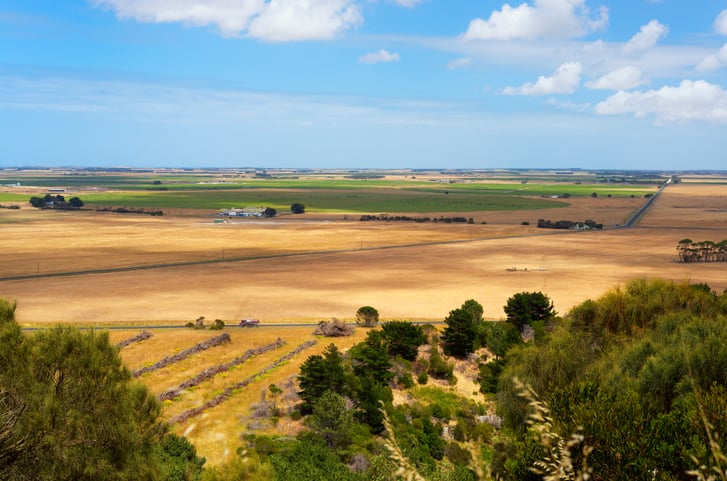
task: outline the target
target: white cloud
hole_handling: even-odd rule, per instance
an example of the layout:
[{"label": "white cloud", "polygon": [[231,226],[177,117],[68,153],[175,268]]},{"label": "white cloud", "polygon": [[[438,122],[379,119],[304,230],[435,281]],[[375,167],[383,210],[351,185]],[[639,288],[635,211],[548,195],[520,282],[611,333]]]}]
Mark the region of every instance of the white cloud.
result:
[{"label": "white cloud", "polygon": [[662,24],[657,20],[651,20],[648,24],[641,27],[639,32],[634,35],[624,47],[624,51],[628,53],[635,52],[641,52],[649,49],[655,46],[658,41],[666,36],[668,32],[668,27]]},{"label": "white cloud", "polygon": [[642,85],[647,82],[643,77],[641,69],[634,66],[627,66],[612,71],[591,82],[587,82],[586,86],[591,89],[612,90],[628,90]]},{"label": "white cloud", "polygon": [[493,10],[488,20],[479,18],[472,20],[464,36],[467,40],[501,40],[547,38],[572,38],[581,36],[589,32],[604,29],[608,23],[608,11],[605,7],[601,7],[598,17],[591,18],[590,11],[585,5],[585,0],[534,0],[533,6],[523,3],[516,7],[512,7],[508,4],[504,4],[501,10]]},{"label": "white cloud", "polygon": [[364,55],[359,58],[359,63],[371,64],[392,62],[401,60],[398,53],[391,53],[386,50],[382,49],[378,51],[370,53]]},{"label": "white cloud", "polygon": [[709,72],[718,70],[722,68],[727,65],[727,44],[724,44],[717,54],[711,54],[704,58],[701,63],[697,65],[696,70],[703,72]]},{"label": "white cloud", "polygon": [[559,66],[552,77],[540,76],[534,84],[528,83],[519,88],[511,87],[506,87],[501,93],[508,95],[537,95],[560,94],[566,94],[573,93],[577,88],[580,82],[580,74],[583,66],[578,62],[568,62]]},{"label": "white cloud", "polygon": [[447,70],[455,70],[468,67],[472,62],[472,58],[468,57],[459,58],[454,60],[447,65]]},{"label": "white cloud", "polygon": [[727,9],[720,12],[714,23],[715,32],[716,31],[722,35],[727,35]]},{"label": "white cloud", "polygon": [[727,92],[720,87],[702,80],[695,81],[685,80],[676,87],[665,86],[658,90],[651,90],[644,92],[618,92],[595,106],[595,113],[602,115],[634,114],[637,118],[653,115],[660,121],[673,122],[681,122],[699,120],[718,122],[727,122]]},{"label": "white cloud", "polygon": [[197,26],[215,25],[223,36],[232,37],[244,34],[249,37],[276,42],[331,39],[344,30],[354,27],[362,23],[363,19],[354,0],[151,0],[91,0],[95,5],[113,10],[119,18],[127,18],[142,22],[163,23],[181,23]]}]

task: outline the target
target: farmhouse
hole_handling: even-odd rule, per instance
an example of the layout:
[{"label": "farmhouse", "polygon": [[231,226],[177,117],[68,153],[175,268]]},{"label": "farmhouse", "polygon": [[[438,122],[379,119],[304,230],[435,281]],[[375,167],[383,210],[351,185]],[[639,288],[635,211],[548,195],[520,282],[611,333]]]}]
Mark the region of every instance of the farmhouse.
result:
[{"label": "farmhouse", "polygon": [[218,215],[232,217],[264,217],[265,207],[245,207],[243,208],[236,208],[226,209],[218,213]]}]

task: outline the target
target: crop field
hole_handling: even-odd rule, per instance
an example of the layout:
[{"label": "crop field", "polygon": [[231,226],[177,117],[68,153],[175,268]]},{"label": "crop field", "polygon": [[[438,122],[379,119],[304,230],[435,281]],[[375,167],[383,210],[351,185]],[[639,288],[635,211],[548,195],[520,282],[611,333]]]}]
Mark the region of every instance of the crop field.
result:
[{"label": "crop field", "polygon": [[[15,199],[46,192],[40,188],[19,195],[13,187],[0,194],[0,203],[21,204],[21,209],[0,209],[0,296],[18,301],[16,317],[23,326],[41,326],[59,322],[98,327],[125,326],[110,333],[114,343],[135,335],[145,326],[154,337],[122,348],[121,355],[133,371],[215,336],[221,331],[152,328],[161,325],[182,325],[199,317],[225,320],[231,342],[196,353],[187,358],[139,377],[157,395],[215,365],[224,364],[281,338],[285,344],[250,358],[164,403],[164,417],[170,419],[221,396],[229,387],[238,385],[222,403],[174,426],[175,432],[186,434],[212,463],[224,462],[240,444],[240,437],[250,426],[249,410],[271,383],[285,389],[307,356],[321,352],[330,341],[325,338],[277,363],[307,341],[314,340],[313,327],[301,325],[334,318],[351,320],[359,306],[373,305],[384,319],[438,321],[471,297],[483,304],[487,319],[504,318],[502,307],[514,292],[544,291],[560,313],[631,279],[657,277],[680,281],[705,282],[720,292],[727,287],[723,264],[683,264],[675,262],[678,240],[727,240],[727,184],[718,179],[685,178],[682,183],[668,186],[635,228],[617,228],[646,201],[642,194],[656,189],[641,185],[488,182],[489,195],[474,183],[448,184],[372,181],[371,188],[362,189],[359,181],[334,179],[340,187],[303,187],[291,192],[296,179],[272,180],[279,188],[146,191],[122,190],[122,175],[112,191],[92,195],[139,197],[145,206],[164,207],[164,217],[89,211],[67,212],[34,209]],[[322,202],[307,204],[306,214],[267,219],[235,219],[221,224],[213,222],[217,203],[228,194],[237,207],[248,203],[242,195],[262,194],[260,203],[299,201],[304,194]],[[411,205],[406,213],[436,217],[458,215],[474,218],[472,224],[359,221],[359,206],[366,203],[390,207]],[[538,219],[592,219],[607,226],[603,231],[558,231],[534,227]],[[521,201],[516,206],[482,207],[487,198],[499,200],[500,195]],[[255,329],[230,327],[243,317],[257,317],[265,327]],[[366,334],[360,328],[354,336],[334,341],[344,350]],[[283,416],[276,432],[293,433],[299,426]],[[545,199],[546,192],[564,192],[567,184],[570,199]],[[168,209],[159,199],[179,195]],[[348,195],[358,196],[347,204],[334,199]],[[191,201],[207,193],[211,197],[189,207]],[[293,327],[268,327],[273,323],[293,323]],[[371,213],[398,212],[392,209],[371,209]],[[195,176],[181,180],[190,186]]]}]

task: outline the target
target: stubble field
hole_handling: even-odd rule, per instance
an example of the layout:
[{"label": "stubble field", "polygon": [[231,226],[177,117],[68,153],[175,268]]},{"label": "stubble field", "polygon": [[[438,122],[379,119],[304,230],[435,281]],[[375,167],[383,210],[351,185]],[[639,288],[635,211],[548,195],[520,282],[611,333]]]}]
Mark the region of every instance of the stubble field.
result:
[{"label": "stubble field", "polygon": [[[165,322],[185,323],[200,316],[229,320],[256,316],[264,322],[314,321],[336,317],[349,320],[361,305],[374,305],[385,319],[439,320],[469,297],[484,304],[486,318],[502,318],[504,303],[514,292],[540,290],[551,296],[559,312],[638,276],[707,282],[719,291],[727,287],[722,264],[687,265],[675,263],[677,242],[683,238],[718,241],[727,238],[727,187],[723,185],[680,184],[668,187],[637,228],[579,232],[537,229],[536,219],[595,219],[608,225],[621,223],[644,199],[616,198],[571,198],[571,207],[548,210],[474,213],[475,224],[396,223],[344,221],[342,215],[305,215],[276,220],[252,221],[240,220],[214,225],[212,217],[184,215],[155,217],[86,212],[76,213],[28,210],[0,212],[3,233],[0,277],[30,276],[24,279],[0,281],[0,295],[18,300],[17,316],[20,323],[72,322],[89,324]],[[138,270],[41,277],[46,274],[138,267],[160,267]]]}]

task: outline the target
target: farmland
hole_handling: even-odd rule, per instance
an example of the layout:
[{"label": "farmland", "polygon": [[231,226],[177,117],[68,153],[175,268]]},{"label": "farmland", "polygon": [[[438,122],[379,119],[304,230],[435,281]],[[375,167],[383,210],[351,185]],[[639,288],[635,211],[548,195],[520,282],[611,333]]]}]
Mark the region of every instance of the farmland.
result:
[{"label": "farmland", "polygon": [[[616,229],[644,202],[643,195],[656,191],[656,185],[575,182],[560,179],[519,182],[512,179],[443,179],[440,174],[427,181],[400,177],[377,180],[325,179],[228,179],[231,183],[200,185],[196,176],[113,176],[112,182],[98,177],[72,177],[76,184],[48,176],[31,180],[14,173],[0,183],[22,182],[0,194],[0,203],[20,204],[20,209],[0,209],[2,236],[0,297],[18,300],[16,318],[21,325],[38,327],[58,322],[89,326],[126,326],[110,332],[114,343],[138,333],[142,326],[183,325],[201,316],[233,324],[242,317],[261,318],[263,326],[274,322],[313,323],[334,317],[351,320],[358,306],[374,305],[385,319],[440,321],[467,298],[482,302],[486,318],[502,319],[504,302],[516,291],[543,291],[549,295],[559,313],[633,278],[659,277],[679,281],[706,282],[720,292],[727,287],[722,264],[677,264],[675,246],[682,237],[727,239],[727,185],[719,179],[694,177],[668,187],[635,229]],[[246,379],[313,337],[311,327],[227,329],[232,341],[140,377],[157,394],[204,370],[281,338],[286,345],[252,358],[164,405],[166,420],[211,399],[228,387]],[[246,429],[248,408],[272,382],[284,386],[308,355],[322,352],[328,340],[316,343],[233,394],[226,402],[173,429],[188,436],[211,463],[225,462],[239,445],[239,434]],[[120,353],[131,370],[141,368],[215,335],[209,331],[153,329],[153,338],[124,348]],[[66,195],[80,195],[88,205],[163,208],[163,217],[93,211],[61,212],[32,209],[26,202],[30,195],[44,194],[49,187],[66,189]],[[293,201],[306,204],[306,213],[259,220],[234,219],[221,224],[213,223],[218,208],[263,204],[285,210]],[[392,222],[359,222],[359,214],[384,212],[436,217],[461,214],[474,220],[471,224]],[[538,229],[534,225],[538,219],[593,219],[608,226],[603,231],[579,232]],[[336,341],[343,350],[366,335],[359,330],[354,337]],[[298,425],[286,421],[279,426],[280,432],[294,432]],[[160,179],[166,191],[144,190]],[[568,191],[570,198],[550,199]]]}]

